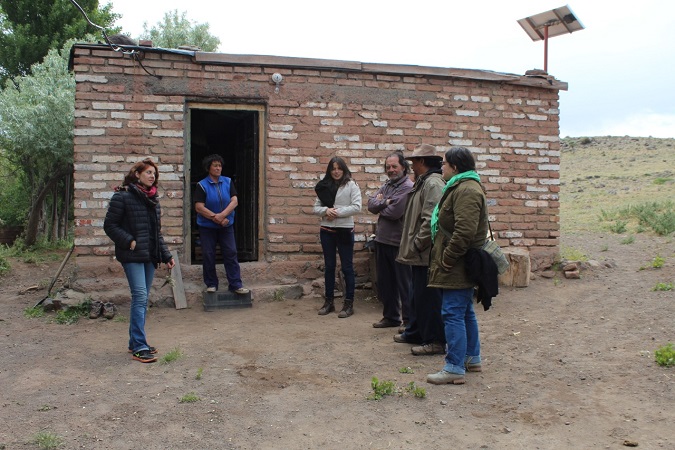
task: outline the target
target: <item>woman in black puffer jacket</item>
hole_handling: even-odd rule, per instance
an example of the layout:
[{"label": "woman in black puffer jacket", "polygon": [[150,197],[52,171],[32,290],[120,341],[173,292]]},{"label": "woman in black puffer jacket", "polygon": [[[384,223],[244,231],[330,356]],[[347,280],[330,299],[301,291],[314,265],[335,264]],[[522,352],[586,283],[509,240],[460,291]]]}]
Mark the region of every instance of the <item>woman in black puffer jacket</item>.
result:
[{"label": "woman in black puffer jacket", "polygon": [[126,176],[123,185],[116,188],[104,221],[104,231],[115,244],[115,256],[123,267],[130,287],[131,295],[129,338],[129,349],[133,359],[143,362],[153,362],[157,360],[155,348],[148,345],[144,329],[149,292],[153,281],[155,269],[164,262],[170,270],[175,263],[163,239],[161,232],[161,211],[157,195],[158,170],[156,164],[149,158],[135,164]]}]

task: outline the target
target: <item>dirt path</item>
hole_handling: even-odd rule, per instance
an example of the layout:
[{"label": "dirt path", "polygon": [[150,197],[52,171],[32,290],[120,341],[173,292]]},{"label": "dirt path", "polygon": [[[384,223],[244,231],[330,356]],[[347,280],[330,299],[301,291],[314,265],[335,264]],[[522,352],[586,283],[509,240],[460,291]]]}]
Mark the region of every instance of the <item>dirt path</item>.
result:
[{"label": "dirt path", "polygon": [[[393,343],[394,329],[375,329],[370,325],[380,318],[381,309],[369,292],[360,292],[353,318],[317,317],[320,299],[255,303],[253,308],[206,312],[196,303],[186,310],[151,308],[147,328],[152,343],[163,353],[178,347],[184,356],[169,364],[139,364],[126,353],[127,321],[82,319],[72,326],[23,317],[23,311],[45,295],[44,291],[18,296],[20,290],[54,273],[60,261],[46,266],[18,266],[0,282],[0,422],[0,449],[37,448],[33,441],[38,432],[47,431],[62,437],[64,449],[185,449],[444,448],[500,449],[623,448],[625,441],[637,442],[641,449],[675,449],[675,370],[656,366],[652,351],[675,338],[675,294],[650,291],[656,283],[675,281],[675,245],[672,239],[637,235],[632,245],[620,245],[621,236],[583,235],[565,237],[564,244],[582,250],[601,263],[601,267],[583,272],[582,280],[537,278],[527,289],[503,289],[487,313],[478,308],[485,372],[468,375],[464,386],[435,386],[425,383],[425,376],[442,368],[442,356],[412,357],[408,345]],[[372,377],[393,381],[403,390],[411,382],[427,390],[423,400],[406,393],[376,401],[366,400]],[[638,270],[658,254],[667,259],[663,269]],[[192,392],[201,399],[193,403],[179,403],[180,398]],[[410,366],[412,374],[398,372]]]}]

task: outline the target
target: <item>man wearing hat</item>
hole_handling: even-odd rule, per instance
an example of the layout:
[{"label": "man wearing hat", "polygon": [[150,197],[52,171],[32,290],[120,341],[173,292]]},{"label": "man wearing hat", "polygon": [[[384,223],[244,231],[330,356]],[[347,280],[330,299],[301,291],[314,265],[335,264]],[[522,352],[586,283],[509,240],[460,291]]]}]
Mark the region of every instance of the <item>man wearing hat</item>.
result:
[{"label": "man wearing hat", "polygon": [[440,289],[427,287],[427,277],[431,243],[431,217],[434,209],[441,197],[445,182],[442,177],[442,156],[438,155],[434,146],[425,143],[415,148],[411,156],[405,158],[411,161],[412,169],[415,175],[415,181],[407,201],[401,241],[396,261],[412,266],[412,291],[409,320],[407,327],[394,337],[395,342],[421,344],[410,349],[414,355],[445,354],[445,340],[444,325],[441,316],[441,308],[442,298]]}]

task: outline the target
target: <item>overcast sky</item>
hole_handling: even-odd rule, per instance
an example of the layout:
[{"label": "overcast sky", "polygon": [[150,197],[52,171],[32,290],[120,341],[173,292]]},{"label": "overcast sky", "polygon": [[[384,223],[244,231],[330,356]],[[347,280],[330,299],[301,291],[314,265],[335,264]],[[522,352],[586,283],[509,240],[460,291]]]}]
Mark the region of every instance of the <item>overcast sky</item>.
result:
[{"label": "overcast sky", "polygon": [[[544,46],[542,41],[533,42],[517,23],[519,19],[565,5],[564,1],[534,0],[435,0],[342,0],[331,2],[316,0],[248,0],[230,1],[198,0],[109,0],[115,12],[123,16],[116,24],[135,39],[142,33],[144,21],[153,26],[170,10],[187,11],[187,18],[196,23],[209,23],[211,32],[222,40],[219,51],[225,53],[288,56],[471,69],[481,69],[517,74],[544,66]],[[557,79],[569,83],[569,90],[560,92],[561,136],[646,136],[675,138],[675,0],[644,0],[628,3],[606,0],[571,0],[569,6],[586,29],[570,34],[554,37],[549,40],[548,72]]]}]

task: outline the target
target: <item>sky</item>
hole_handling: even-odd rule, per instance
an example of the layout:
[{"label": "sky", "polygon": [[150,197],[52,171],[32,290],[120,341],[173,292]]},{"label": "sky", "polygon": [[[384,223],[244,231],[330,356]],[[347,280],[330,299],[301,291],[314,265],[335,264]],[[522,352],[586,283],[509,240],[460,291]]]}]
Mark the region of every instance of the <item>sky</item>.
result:
[{"label": "sky", "polygon": [[[194,23],[208,23],[212,34],[222,40],[218,52],[236,54],[285,56],[468,69],[480,69],[522,75],[529,69],[544,69],[544,41],[532,41],[516,20],[566,5],[563,1],[536,0],[414,0],[342,0],[331,2],[316,0],[249,0],[227,1],[201,0],[101,0],[99,4],[112,3],[113,11],[123,16],[116,23],[125,34],[138,39],[145,23],[150,27],[159,23],[166,12],[178,10]],[[572,0],[568,5],[586,29],[548,39],[548,73],[568,85],[568,91],[560,91],[560,137],[605,136],[629,136],[675,138],[675,2],[668,0],[642,0],[625,6],[614,0]]]}]

